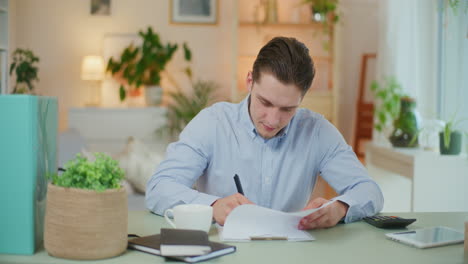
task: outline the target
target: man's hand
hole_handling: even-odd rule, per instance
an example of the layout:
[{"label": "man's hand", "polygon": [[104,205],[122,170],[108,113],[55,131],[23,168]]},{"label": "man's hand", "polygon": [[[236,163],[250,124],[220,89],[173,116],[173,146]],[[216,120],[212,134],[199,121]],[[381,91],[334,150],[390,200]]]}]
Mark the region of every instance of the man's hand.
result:
[{"label": "man's hand", "polygon": [[[341,201],[336,201],[321,209],[302,218],[299,223],[298,228],[302,230],[309,229],[316,229],[332,227],[336,225],[346,214],[349,206]],[[308,203],[304,210],[315,208],[317,208],[330,201],[323,198],[316,198]]]},{"label": "man's hand", "polygon": [[217,200],[212,204],[213,210],[213,216],[217,223],[221,225],[224,225],[226,219],[230,212],[235,208],[240,205],[245,204],[253,204],[253,203],[240,193],[236,193],[236,194],[223,198]]}]

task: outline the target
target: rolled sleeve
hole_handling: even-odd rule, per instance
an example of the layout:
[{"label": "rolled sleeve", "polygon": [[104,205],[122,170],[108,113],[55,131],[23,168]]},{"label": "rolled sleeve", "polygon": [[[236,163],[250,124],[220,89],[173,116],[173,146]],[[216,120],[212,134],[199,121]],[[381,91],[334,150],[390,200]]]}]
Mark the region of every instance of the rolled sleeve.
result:
[{"label": "rolled sleeve", "polygon": [[187,203],[208,204],[212,204],[218,197],[206,194],[193,189],[192,187],[205,170],[210,160],[212,152],[212,141],[207,139],[211,139],[216,136],[213,131],[216,124],[216,119],[206,110],[204,110],[189,123],[181,134],[179,141],[170,144],[167,149],[166,158],[158,167],[155,173],[147,183],[146,202],[146,207],[153,212],[157,214],[162,215],[164,211],[177,205]]},{"label": "rolled sleeve", "polygon": [[321,143],[321,153],[323,153],[320,163],[320,173],[323,177],[339,195],[333,199],[347,203],[349,207],[345,219],[345,223],[356,221],[368,216],[374,215],[382,210],[384,200],[381,190],[375,181],[370,178],[366,169],[357,158],[351,147],[347,145],[343,138],[336,128],[327,121],[325,119],[320,128],[318,136]]}]

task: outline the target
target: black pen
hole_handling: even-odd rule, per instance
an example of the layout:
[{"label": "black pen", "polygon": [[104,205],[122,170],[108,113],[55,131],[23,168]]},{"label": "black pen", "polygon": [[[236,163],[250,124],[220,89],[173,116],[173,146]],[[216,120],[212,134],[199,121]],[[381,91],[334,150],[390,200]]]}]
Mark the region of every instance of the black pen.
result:
[{"label": "black pen", "polygon": [[241,184],[239,176],[236,174],[235,173],[234,179],[238,193],[242,194],[243,196],[244,194],[243,189]]}]

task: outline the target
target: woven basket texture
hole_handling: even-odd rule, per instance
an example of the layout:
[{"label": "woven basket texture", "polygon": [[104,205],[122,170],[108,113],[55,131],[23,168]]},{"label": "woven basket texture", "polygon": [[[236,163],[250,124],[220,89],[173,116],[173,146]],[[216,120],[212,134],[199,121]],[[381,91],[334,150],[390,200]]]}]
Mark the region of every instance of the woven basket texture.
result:
[{"label": "woven basket texture", "polygon": [[127,245],[128,204],[126,192],[124,188],[107,190],[103,192],[74,188],[65,188],[49,184],[48,189],[45,222],[44,245],[48,253],[53,256],[67,259],[88,260],[100,259],[112,257],[122,254],[126,250]]}]

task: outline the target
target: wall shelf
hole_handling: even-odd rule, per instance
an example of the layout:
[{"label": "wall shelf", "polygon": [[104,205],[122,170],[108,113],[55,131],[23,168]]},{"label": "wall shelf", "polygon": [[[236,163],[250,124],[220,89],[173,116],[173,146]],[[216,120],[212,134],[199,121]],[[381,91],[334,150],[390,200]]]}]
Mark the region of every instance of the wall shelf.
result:
[{"label": "wall shelf", "polygon": [[302,28],[319,29],[323,28],[323,24],[317,23],[265,23],[245,22],[241,22],[240,21],[239,26],[244,27],[289,27]]}]

